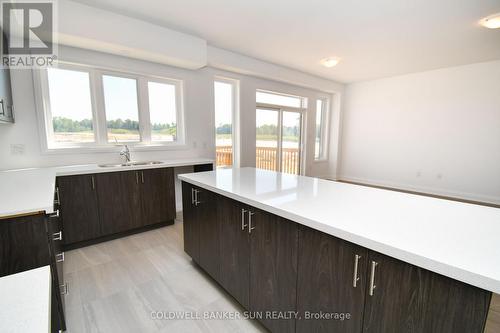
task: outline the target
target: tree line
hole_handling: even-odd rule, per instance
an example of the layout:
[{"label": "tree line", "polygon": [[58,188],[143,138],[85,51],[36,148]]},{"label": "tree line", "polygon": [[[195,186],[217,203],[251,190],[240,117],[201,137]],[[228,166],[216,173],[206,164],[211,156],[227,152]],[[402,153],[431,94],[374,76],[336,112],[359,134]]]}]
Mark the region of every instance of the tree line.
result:
[{"label": "tree line", "polygon": [[[79,120],[75,120],[63,117],[53,117],[53,124],[54,132],[79,132],[92,131],[93,127],[92,120],[88,119]],[[107,120],[107,127],[112,129],[133,130],[139,130],[139,122],[134,120],[126,119],[125,120],[119,119],[114,120]],[[152,130],[157,131],[161,131],[170,134],[175,135],[176,131],[176,123],[164,124],[160,124],[156,123],[152,125]]]},{"label": "tree line", "polygon": [[[256,128],[256,134],[258,135],[265,136],[278,135],[278,129],[276,125],[265,124]],[[291,127],[283,126],[283,136],[299,136],[300,130],[298,126]],[[232,126],[229,124],[220,124],[216,129],[216,134],[232,134]]]}]

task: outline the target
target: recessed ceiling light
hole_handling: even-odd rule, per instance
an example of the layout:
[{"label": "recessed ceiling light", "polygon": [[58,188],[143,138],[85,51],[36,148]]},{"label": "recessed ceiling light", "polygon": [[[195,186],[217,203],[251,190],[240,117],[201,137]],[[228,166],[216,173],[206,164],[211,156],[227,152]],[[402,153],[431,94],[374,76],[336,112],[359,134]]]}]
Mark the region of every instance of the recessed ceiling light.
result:
[{"label": "recessed ceiling light", "polygon": [[339,63],[340,59],[338,58],[333,57],[329,57],[322,60],[319,62],[325,67],[330,68],[335,66]]},{"label": "recessed ceiling light", "polygon": [[487,28],[494,29],[500,28],[500,13],[498,13],[493,15],[492,15],[482,19],[480,22],[481,25]]}]

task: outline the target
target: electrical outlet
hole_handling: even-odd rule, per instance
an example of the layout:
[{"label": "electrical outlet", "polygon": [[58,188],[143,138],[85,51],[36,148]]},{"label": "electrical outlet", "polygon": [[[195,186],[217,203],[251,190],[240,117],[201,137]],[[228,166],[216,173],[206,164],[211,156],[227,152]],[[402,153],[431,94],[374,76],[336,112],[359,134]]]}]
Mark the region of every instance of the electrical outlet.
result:
[{"label": "electrical outlet", "polygon": [[24,155],[25,151],[25,145],[23,144],[11,144],[10,147],[11,155]]}]

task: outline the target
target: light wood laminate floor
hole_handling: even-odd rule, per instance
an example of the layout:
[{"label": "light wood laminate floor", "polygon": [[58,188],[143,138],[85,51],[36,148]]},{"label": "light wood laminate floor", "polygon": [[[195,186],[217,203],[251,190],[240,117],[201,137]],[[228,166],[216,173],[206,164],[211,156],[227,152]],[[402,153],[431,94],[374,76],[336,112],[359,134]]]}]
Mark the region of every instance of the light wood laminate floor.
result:
[{"label": "light wood laminate floor", "polygon": [[207,311],[218,311],[217,314],[243,312],[243,308],[197,266],[192,261],[183,251],[182,223],[177,221],[174,225],[83,248],[67,252],[65,256],[64,271],[65,281],[69,283],[69,293],[66,297],[66,319],[69,333],[86,332],[194,332],[265,332],[261,325],[253,321],[243,319],[225,320],[184,319],[164,320],[152,319],[152,312],[175,312],[183,314],[203,316]]}]

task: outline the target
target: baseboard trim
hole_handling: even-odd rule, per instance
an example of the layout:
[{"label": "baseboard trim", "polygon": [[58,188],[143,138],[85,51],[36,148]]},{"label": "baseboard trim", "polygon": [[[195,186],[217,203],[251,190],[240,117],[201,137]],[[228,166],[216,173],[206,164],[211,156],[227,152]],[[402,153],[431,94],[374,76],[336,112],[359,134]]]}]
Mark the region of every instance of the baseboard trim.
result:
[{"label": "baseboard trim", "polygon": [[357,179],[349,177],[341,177],[335,181],[346,183],[363,186],[388,190],[411,194],[424,196],[447,200],[455,201],[459,202],[479,205],[497,208],[500,208],[499,200],[487,199],[484,201],[482,200],[470,199],[466,197],[472,197],[466,195],[453,193],[450,195],[446,195],[435,193],[438,191],[429,191],[425,189],[406,189],[402,187],[385,184],[371,182]]}]

